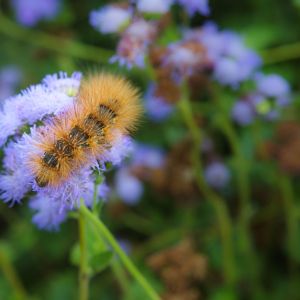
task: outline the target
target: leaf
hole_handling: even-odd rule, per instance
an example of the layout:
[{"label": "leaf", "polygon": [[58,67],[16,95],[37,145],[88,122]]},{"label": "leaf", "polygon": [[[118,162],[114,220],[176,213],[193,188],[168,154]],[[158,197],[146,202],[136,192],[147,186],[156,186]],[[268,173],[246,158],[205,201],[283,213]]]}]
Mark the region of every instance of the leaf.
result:
[{"label": "leaf", "polygon": [[89,263],[90,267],[93,269],[94,273],[99,272],[100,272],[109,266],[111,261],[113,257],[113,253],[110,251],[104,251],[92,257],[91,256]]},{"label": "leaf", "polygon": [[71,264],[76,265],[74,266],[78,266],[80,261],[80,248],[79,243],[77,243],[71,248],[70,255],[70,260]]}]

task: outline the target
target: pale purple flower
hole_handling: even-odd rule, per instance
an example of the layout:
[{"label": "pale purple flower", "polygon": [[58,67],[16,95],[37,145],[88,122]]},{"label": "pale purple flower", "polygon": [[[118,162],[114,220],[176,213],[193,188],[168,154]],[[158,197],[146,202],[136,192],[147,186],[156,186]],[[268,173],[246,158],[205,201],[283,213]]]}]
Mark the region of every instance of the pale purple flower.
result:
[{"label": "pale purple flower", "polygon": [[16,142],[10,142],[4,149],[4,158],[3,160],[4,172],[0,174],[0,198],[5,202],[18,203],[32,187],[31,187],[34,177],[28,165],[28,153],[36,153],[42,155],[42,153],[38,153],[34,143],[39,134],[34,126],[31,130],[31,134],[25,134]]},{"label": "pale purple flower", "polygon": [[226,166],[223,163],[219,162],[213,162],[206,167],[204,171],[204,176],[207,183],[214,188],[219,189],[220,189],[226,186],[229,182],[231,175],[230,177],[230,172]]},{"label": "pale purple flower", "polygon": [[[94,196],[95,179],[91,169],[82,169],[77,172],[63,184],[55,188],[51,187],[40,188],[35,185],[37,192],[36,196],[34,196],[30,203],[31,208],[37,211],[32,221],[40,228],[49,229],[47,230],[57,229],[59,224],[65,220],[67,216],[67,212],[71,211],[79,207],[81,199],[83,200],[85,204],[89,207],[93,206]],[[98,186],[98,197],[94,200],[99,201],[99,197],[103,198],[107,197],[108,188],[106,184],[103,183]]]},{"label": "pale purple flower", "polygon": [[[48,125],[53,122],[53,116],[61,116],[75,103],[81,79],[81,73],[74,73],[69,77],[61,71],[59,74],[49,75],[44,78],[41,84],[33,86],[14,97],[7,99],[0,114],[2,114],[0,133],[2,145],[6,142],[8,136],[12,136],[4,148],[3,165],[3,170],[0,176],[0,197],[4,202],[19,203],[31,190],[35,193],[30,202],[30,207],[36,211],[32,221],[39,227],[50,230],[57,229],[60,223],[66,219],[68,212],[78,208],[82,198],[87,206],[92,206],[95,200],[106,199],[109,191],[108,187],[103,181],[97,188],[98,196],[94,200],[95,178],[94,172],[100,172],[100,166],[108,162],[117,165],[132,151],[132,142],[130,138],[118,131],[113,132],[114,139],[106,146],[107,150],[98,157],[91,156],[91,160],[89,164],[79,169],[74,169],[70,175],[56,186],[39,187],[36,182],[34,172],[31,167],[33,154],[36,157],[43,157],[44,151],[38,144],[44,136],[56,138]],[[32,125],[29,133],[22,133],[19,129],[25,125]],[[40,119],[45,125],[33,124]]]},{"label": "pale purple flower", "polygon": [[159,122],[164,120],[169,117],[174,110],[174,106],[170,104],[165,100],[161,97],[159,97],[154,94],[155,90],[155,86],[152,82],[152,84],[150,84],[147,91],[146,91],[144,104],[146,111],[146,113],[151,120],[157,122]]},{"label": "pale purple flower", "polygon": [[57,91],[67,95],[71,97],[77,95],[79,89],[82,76],[82,73],[78,72],[73,72],[70,77],[68,76],[66,72],[60,72],[55,74],[47,75],[42,81],[45,87],[52,91]]},{"label": "pale purple flower", "polygon": [[61,72],[59,75],[49,75],[44,78],[41,84],[34,85],[23,91],[18,95],[10,98],[5,101],[0,112],[0,146],[4,144],[7,138],[12,135],[16,134],[21,127],[27,124],[31,125],[49,115],[53,114],[57,114],[63,111],[72,104],[78,91],[80,80],[80,75],[77,71],[69,79],[66,74]]},{"label": "pale purple flower", "polygon": [[245,101],[237,101],[234,105],[232,111],[232,117],[234,121],[240,125],[246,125],[251,124],[255,117],[255,112],[253,107],[249,102]]},{"label": "pale purple flower", "polygon": [[128,157],[129,155],[132,151],[133,144],[132,140],[129,136],[121,134],[120,132],[116,131],[114,132],[115,138],[113,144],[109,149],[98,157],[98,161],[101,165],[102,164],[106,162],[109,162],[116,166],[120,164],[124,158]]},{"label": "pale purple flower", "polygon": [[33,26],[41,20],[50,20],[54,18],[58,14],[60,6],[60,0],[12,0],[12,4],[15,11],[16,17],[19,23],[26,26]]},{"label": "pale purple flower", "polygon": [[137,0],[137,9],[141,12],[148,13],[152,13],[163,14],[169,11],[170,7],[174,1],[175,0],[150,0],[152,1],[146,0]]},{"label": "pale purple flower", "polygon": [[192,38],[197,40],[205,46],[209,57],[213,61],[214,69],[213,75],[216,80],[222,84],[236,87],[242,82],[251,78],[256,70],[261,64],[261,58],[255,52],[246,46],[241,36],[231,31],[218,31],[217,26],[213,23],[208,23],[201,28],[203,29],[192,32],[187,32],[187,38]]},{"label": "pale purple flower", "polygon": [[284,78],[277,74],[270,74],[268,75],[258,74],[255,79],[256,80],[257,88],[258,92],[266,96],[267,97],[285,97],[289,95],[290,93],[290,87],[288,83]]},{"label": "pale purple flower", "polygon": [[206,16],[209,15],[210,11],[208,0],[178,0],[179,4],[180,4],[185,8],[189,15],[191,15],[191,16],[198,12],[199,13]]},{"label": "pale purple flower", "polygon": [[22,75],[21,71],[18,67],[12,65],[8,66],[7,66],[0,70],[0,108],[3,104],[5,99],[13,95],[15,91],[15,89],[20,82]]},{"label": "pale purple flower", "polygon": [[116,33],[120,31],[127,23],[129,23],[131,17],[131,13],[129,9],[127,9],[112,5],[108,5],[103,7],[98,10],[91,11],[90,16],[90,24],[97,30],[104,34],[111,33]]},{"label": "pale purple flower", "polygon": [[156,147],[149,145],[136,143],[134,145],[131,157],[132,157],[131,161],[131,165],[134,166],[144,166],[150,168],[158,168],[162,167],[165,161],[165,155],[161,148]]},{"label": "pale purple flower", "polygon": [[137,178],[131,174],[130,169],[126,167],[124,167],[119,170],[118,171],[115,176],[115,183],[116,191],[119,197],[126,203],[130,205],[134,205],[134,204],[138,203],[143,193],[143,185],[141,181]]},{"label": "pale purple flower", "polygon": [[135,66],[139,68],[145,68],[145,57],[148,52],[148,47],[151,42],[154,38],[156,34],[157,30],[157,23],[155,22],[146,21],[142,19],[135,19],[127,28],[123,33],[121,38],[118,43],[117,48],[116,55],[112,56],[109,62],[112,63],[118,62],[121,66],[125,66],[129,69]]}]

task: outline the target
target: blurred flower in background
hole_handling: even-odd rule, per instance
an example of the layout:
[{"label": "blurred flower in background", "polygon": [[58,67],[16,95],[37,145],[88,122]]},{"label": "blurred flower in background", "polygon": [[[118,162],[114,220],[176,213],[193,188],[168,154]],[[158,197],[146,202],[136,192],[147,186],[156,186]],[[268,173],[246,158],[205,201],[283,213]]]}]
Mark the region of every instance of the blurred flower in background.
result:
[{"label": "blurred flower in background", "polygon": [[131,17],[131,11],[127,8],[120,7],[116,5],[108,5],[97,9],[99,10],[94,10],[90,12],[90,23],[95,29],[104,34],[120,32],[123,27],[127,25]]},{"label": "blurred flower in background", "polygon": [[21,24],[25,26],[32,26],[36,25],[39,21],[44,20],[51,20],[56,17],[59,12],[60,6],[60,0],[41,0],[43,1],[37,0],[12,0],[12,5],[15,12],[17,21]]},{"label": "blurred flower in background", "polygon": [[225,186],[229,184],[230,177],[231,177],[229,169],[223,163],[219,162],[213,162],[206,166],[206,167],[204,171],[204,176],[208,184],[212,187],[218,189],[224,188]]},{"label": "blurred flower in background", "polygon": [[179,3],[185,8],[189,15],[194,15],[195,13],[199,13],[206,16],[210,14],[210,10],[208,0],[178,0],[178,4]]},{"label": "blurred flower in background", "polygon": [[5,99],[13,95],[17,86],[18,86],[22,78],[22,73],[20,69],[16,66],[12,65],[8,66],[4,66],[0,71],[0,106],[1,108],[3,104]]}]

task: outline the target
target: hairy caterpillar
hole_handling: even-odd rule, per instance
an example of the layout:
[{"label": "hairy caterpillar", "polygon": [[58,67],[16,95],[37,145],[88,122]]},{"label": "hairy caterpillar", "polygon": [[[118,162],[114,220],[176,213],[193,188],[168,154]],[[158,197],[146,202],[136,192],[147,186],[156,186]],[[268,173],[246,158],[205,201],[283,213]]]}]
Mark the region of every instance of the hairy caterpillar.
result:
[{"label": "hairy caterpillar", "polygon": [[134,128],[141,113],[141,107],[139,101],[139,94],[136,88],[120,77],[103,73],[99,74],[93,75],[82,81],[76,101],[73,107],[59,117],[54,117],[50,124],[46,125],[40,136],[37,146],[40,151],[40,154],[35,153],[30,159],[30,166],[35,178],[37,185],[41,187],[50,186],[56,186],[71,175],[74,170],[93,163],[113,144],[116,137],[116,133],[127,134]]}]

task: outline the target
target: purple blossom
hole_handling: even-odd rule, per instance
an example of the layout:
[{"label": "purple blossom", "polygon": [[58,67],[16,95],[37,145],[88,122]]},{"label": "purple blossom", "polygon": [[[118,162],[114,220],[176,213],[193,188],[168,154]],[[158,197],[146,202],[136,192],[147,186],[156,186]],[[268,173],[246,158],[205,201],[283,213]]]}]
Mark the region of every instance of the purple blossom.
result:
[{"label": "purple blossom", "polygon": [[137,0],[137,9],[141,12],[148,13],[152,13],[163,14],[169,11],[170,7],[174,1],[175,0],[150,0],[152,1],[146,0]]},{"label": "purple blossom", "polygon": [[[119,164],[132,150],[132,142],[130,138],[118,131],[111,133],[114,137],[106,151],[85,167],[73,170],[69,177],[56,186],[39,187],[36,182],[34,172],[30,166],[32,162],[32,156],[39,157],[44,156],[44,150],[39,147],[39,142],[45,136],[54,135],[49,126],[54,118],[49,117],[45,120],[44,116],[52,115],[56,116],[62,114],[73,105],[79,88],[81,77],[81,73],[74,73],[69,78],[66,73],[60,72],[59,74],[49,75],[44,78],[41,84],[36,85],[5,101],[1,114],[4,118],[0,120],[4,124],[0,130],[3,145],[6,141],[7,137],[16,133],[4,147],[3,170],[0,176],[0,196],[3,201],[13,204],[18,203],[31,191],[36,192],[30,201],[30,207],[36,211],[32,221],[40,228],[51,230],[58,228],[59,224],[65,220],[69,211],[77,209],[82,198],[87,206],[92,206],[94,199],[95,180],[94,169],[108,161],[115,165]],[[98,186],[98,196],[96,200],[106,199],[109,191],[108,187],[104,182]],[[42,120],[44,125],[38,127],[34,124],[30,129],[30,133],[17,132],[22,125],[31,125],[38,120]]]},{"label": "purple blossom", "polygon": [[41,84],[34,85],[23,91],[18,95],[10,98],[5,101],[0,112],[0,146],[3,145],[8,137],[17,133],[20,128],[26,124],[32,125],[37,121],[42,119],[46,116],[52,114],[57,114],[63,111],[68,107],[72,105],[78,90],[80,83],[80,78],[81,76],[79,72],[73,73],[69,79],[65,73],[62,72],[57,75],[49,75],[44,78]]},{"label": "purple blossom", "polygon": [[258,92],[266,96],[267,97],[280,97],[280,98],[284,97],[289,96],[290,92],[290,87],[288,83],[284,78],[277,74],[268,74],[270,75],[257,74],[255,80],[256,80],[257,88]]},{"label": "purple blossom", "polygon": [[174,107],[161,97],[155,96],[154,91],[155,93],[155,86],[152,82],[152,84],[150,84],[147,91],[145,95],[145,103],[144,103],[146,111],[147,114],[152,121],[159,122],[164,120],[169,117],[174,110]]},{"label": "purple blossom", "polygon": [[16,67],[17,66],[7,66],[0,70],[0,107],[2,106],[5,99],[13,95],[14,92],[21,79],[22,75],[21,70]]},{"label": "purple blossom", "polygon": [[214,188],[219,189],[220,189],[227,185],[230,179],[230,173],[228,169],[223,163],[219,162],[213,162],[206,167],[204,171],[204,176],[207,183]]},{"label": "purple blossom", "polygon": [[218,31],[217,26],[213,23],[210,22],[203,26],[201,30],[188,31],[186,34],[186,38],[190,38],[195,39],[205,46],[209,57],[214,65],[214,70],[213,75],[216,80],[222,84],[236,87],[242,82],[251,78],[256,70],[261,64],[261,58],[252,50],[247,47],[240,35],[230,31]]},{"label": "purple blossom", "polygon": [[127,28],[123,33],[117,47],[116,55],[112,56],[109,62],[112,63],[118,62],[121,66],[125,66],[129,69],[135,66],[139,68],[145,68],[145,57],[148,51],[148,47],[151,42],[156,34],[157,28],[155,22],[148,22],[142,19],[135,19]]},{"label": "purple blossom", "polygon": [[99,162],[103,165],[105,162],[109,162],[113,164],[114,165],[119,165],[125,157],[126,158],[132,151],[132,146],[133,148],[132,140],[129,136],[121,134],[120,132],[116,131],[114,132],[115,138],[112,147],[98,157]]},{"label": "purple blossom", "polygon": [[237,101],[234,105],[232,111],[232,119],[240,125],[246,125],[251,124],[253,120],[255,117],[255,111],[253,107],[249,102],[245,101]]},{"label": "purple blossom", "polygon": [[4,149],[4,155],[3,164],[5,171],[0,176],[0,191],[1,199],[5,202],[11,201],[12,204],[20,202],[24,196],[31,188],[31,184],[33,180],[34,176],[33,175],[28,167],[28,158],[27,153],[36,153],[36,147],[34,146],[34,142],[38,136],[38,132],[34,126],[31,130],[31,134],[25,134],[16,142],[10,142]]},{"label": "purple blossom", "polygon": [[90,23],[95,29],[104,34],[111,33],[116,33],[120,31],[129,21],[131,17],[131,12],[127,9],[112,5],[107,5],[97,10],[91,11],[90,16]]},{"label": "purple blossom", "polygon": [[42,0],[44,1],[38,0],[13,0],[12,3],[15,11],[16,17],[19,23],[26,26],[33,26],[37,24],[41,20],[50,20],[54,18],[58,14],[60,6],[60,0]]},{"label": "purple blossom", "polygon": [[122,167],[116,174],[115,179],[115,183],[116,191],[118,195],[126,204],[133,205],[139,202],[143,192],[143,185],[141,181],[130,173],[130,169],[126,167]]},{"label": "purple blossom", "polygon": [[157,168],[162,167],[165,161],[165,156],[164,152],[160,148],[149,145],[143,144],[134,144],[132,155],[131,165],[134,166],[144,166],[150,168]]},{"label": "purple blossom", "polygon": [[180,4],[185,8],[189,15],[191,15],[191,16],[198,12],[199,13],[206,16],[209,15],[210,11],[209,5],[208,4],[208,0],[178,0],[179,4]]}]

